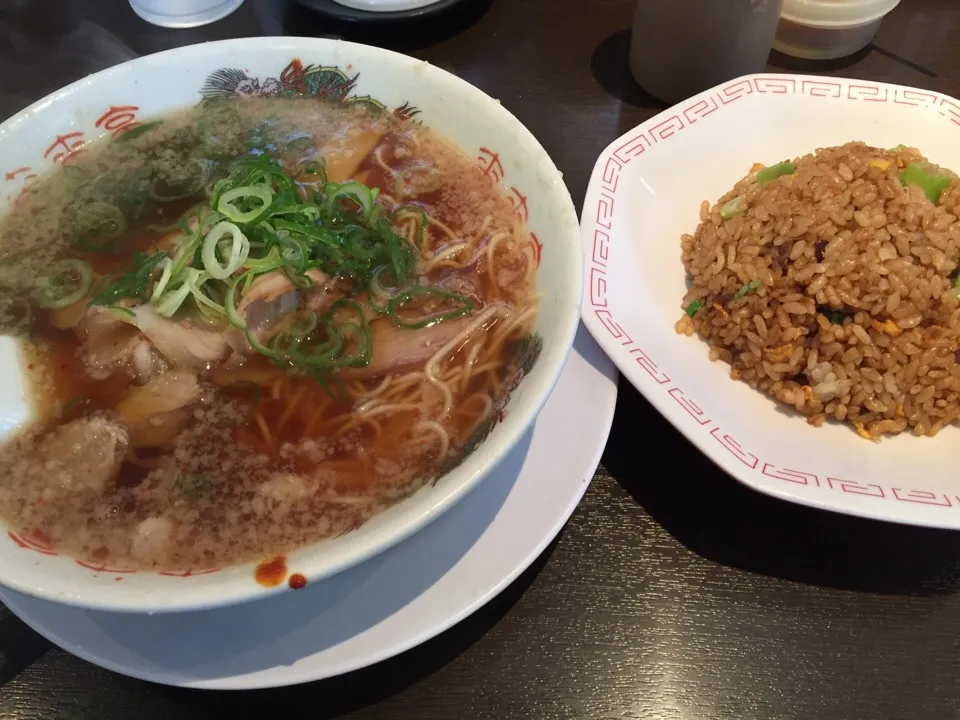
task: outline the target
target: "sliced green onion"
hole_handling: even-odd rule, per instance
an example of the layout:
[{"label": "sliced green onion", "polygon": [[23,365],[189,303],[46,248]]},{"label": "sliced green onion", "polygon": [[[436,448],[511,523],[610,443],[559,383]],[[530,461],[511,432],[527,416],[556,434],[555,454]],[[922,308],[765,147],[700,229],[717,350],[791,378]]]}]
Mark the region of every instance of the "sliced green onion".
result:
[{"label": "sliced green onion", "polygon": [[190,286],[185,281],[178,287],[170,291],[155,304],[156,312],[161,315],[168,318],[174,315],[191,292]]},{"label": "sliced green onion", "polygon": [[162,295],[171,277],[174,263],[170,258],[164,257],[161,263],[162,272],[161,276],[155,284],[150,297],[150,302],[156,302]]},{"label": "sliced green onion", "polygon": [[758,280],[752,280],[738,290],[733,299],[738,299],[744,297],[749,294],[754,292],[762,286],[762,282]]},{"label": "sliced green onion", "polygon": [[250,276],[263,274],[282,267],[284,263],[281,257],[279,248],[273,246],[266,256],[256,259],[249,259],[244,263],[244,268],[249,271],[244,277]]},{"label": "sliced green onion", "polygon": [[289,265],[285,265],[282,270],[286,276],[295,287],[301,289],[308,289],[313,287],[314,283],[312,279],[304,273],[299,272],[297,269]]},{"label": "sliced green onion", "polygon": [[194,232],[179,244],[173,258],[172,273],[177,274],[190,264],[196,254],[197,249],[201,246],[203,239],[199,232]]},{"label": "sliced green onion", "polygon": [[688,316],[692,318],[703,308],[703,302],[699,299],[694,299],[685,309],[685,311]]},{"label": "sliced green onion", "polygon": [[68,307],[76,303],[85,297],[91,287],[93,275],[90,266],[85,262],[78,260],[63,260],[54,265],[50,274],[38,280],[34,295],[36,302],[42,307],[50,309],[60,309]]},{"label": "sliced green onion", "polygon": [[193,268],[185,268],[172,282],[168,283],[169,290],[154,303],[157,313],[165,317],[172,317],[178,310],[187,297],[194,293],[195,289],[206,280],[203,271]]},{"label": "sliced green onion", "polygon": [[310,259],[311,251],[309,244],[300,237],[284,232],[279,238],[280,255],[285,264],[294,268],[301,274],[306,271],[308,263]]},{"label": "sliced green onion", "polygon": [[363,324],[345,323],[337,328],[342,336],[350,336],[356,340],[358,348],[352,355],[342,356],[335,363],[335,367],[344,367],[361,368],[369,365],[372,355],[372,338],[365,318]]},{"label": "sliced green onion", "polygon": [[[202,259],[204,268],[212,278],[222,280],[233,274],[247,259],[250,249],[249,241],[240,229],[234,223],[223,221],[213,227],[204,238],[202,250]],[[229,260],[221,266],[216,253],[220,248],[220,244],[227,235],[231,236],[228,249]]]},{"label": "sliced green onion", "polygon": [[394,293],[396,289],[388,289],[383,287],[380,278],[388,269],[386,266],[382,266],[376,269],[371,275],[369,285],[370,293],[381,298],[390,298]]},{"label": "sliced green onion", "polygon": [[[320,191],[327,182],[327,174],[324,162],[312,161],[305,164],[301,172],[302,175],[300,182],[304,185],[307,185],[316,191]],[[307,179],[303,179],[302,176],[306,176]]]},{"label": "sliced green onion", "polygon": [[178,476],[175,485],[178,491],[182,493],[188,500],[196,500],[200,498],[208,492],[212,486],[212,482],[206,475],[194,473],[189,473]]},{"label": "sliced green onion", "polygon": [[[362,307],[357,303],[349,299],[341,298],[333,303],[325,314],[324,322],[328,335],[332,337],[332,341],[322,346],[318,359],[333,354],[337,354],[342,346],[345,335],[354,337],[357,341],[359,347],[352,355],[340,356],[333,361],[334,367],[364,367],[369,364],[372,354],[372,340],[368,320]],[[334,325],[335,315],[342,309],[348,310],[356,316],[358,322],[345,322],[338,326]],[[337,348],[336,353],[332,348]],[[332,349],[326,349],[329,345]]]},{"label": "sliced green onion", "polygon": [[[418,286],[400,292],[391,299],[387,306],[386,312],[398,326],[410,329],[417,329],[430,327],[444,321],[465,315],[473,310],[473,303],[468,297],[430,286]],[[398,311],[415,299],[424,296],[428,296],[453,301],[457,307],[452,310],[423,317],[414,321],[410,321],[397,315]]]},{"label": "sliced green onion", "polygon": [[122,306],[114,305],[110,305],[105,309],[113,315],[122,321],[131,324],[135,324],[133,322],[136,318],[136,314],[130,309]]},{"label": "sliced green onion", "polygon": [[309,312],[300,319],[296,325],[286,331],[287,335],[294,338],[305,338],[311,335],[318,325],[318,318],[316,312]]},{"label": "sliced green onion", "polygon": [[909,164],[900,177],[901,183],[905,185],[915,185],[921,188],[928,199],[933,203],[937,203],[942,193],[954,178],[951,173],[926,162],[915,162]]},{"label": "sliced green onion", "polygon": [[275,217],[287,215],[296,217],[297,216],[310,223],[315,223],[320,219],[321,211],[319,207],[312,203],[302,203],[302,204],[276,208],[271,208],[270,215]]},{"label": "sliced green onion", "polygon": [[160,178],[155,177],[149,187],[149,195],[158,202],[172,202],[199,195],[207,184],[210,173],[210,167],[207,161],[202,159],[195,159],[189,163],[188,167],[198,168],[198,172],[189,177],[175,178],[178,182],[172,183]]},{"label": "sliced green onion", "polygon": [[150,255],[138,252],[135,256],[132,269],[124,275],[105,278],[101,279],[93,288],[90,305],[114,305],[119,299],[130,298],[143,299],[146,292],[157,270],[168,256],[162,252]]},{"label": "sliced green onion", "polygon": [[741,198],[739,196],[729,201],[721,208],[719,213],[721,218],[725,219],[744,214],[741,205]]},{"label": "sliced green onion", "polygon": [[394,191],[401,197],[412,197],[433,192],[439,189],[442,183],[440,175],[436,168],[432,166],[414,166],[401,170],[397,175],[394,182]]},{"label": "sliced green onion", "polygon": [[226,312],[225,307],[217,303],[209,297],[203,291],[203,286],[209,279],[204,274],[195,278],[191,283],[191,293],[201,312],[209,317],[219,317],[225,315]]},{"label": "sliced green onion", "polygon": [[427,217],[425,211],[419,207],[408,205],[396,207],[391,214],[391,219],[398,219],[405,215],[412,215],[418,217],[419,221],[417,233],[414,239],[414,246],[419,250],[422,246],[422,241],[427,225]]},{"label": "sliced green onion", "polygon": [[344,199],[352,200],[362,211],[364,217],[369,219],[373,209],[373,204],[379,193],[378,189],[368,187],[356,181],[350,181],[340,184],[331,184],[326,186],[327,206],[328,210],[334,208],[339,200]]},{"label": "sliced green onion", "polygon": [[237,311],[237,306],[236,299],[238,287],[241,281],[247,278],[247,274],[243,276],[233,279],[228,285],[224,303],[227,319],[230,324],[239,329],[245,331],[247,327],[244,319],[240,317]]},{"label": "sliced green onion", "polygon": [[[217,210],[229,220],[235,223],[245,224],[254,222],[265,215],[273,200],[274,192],[268,185],[249,185],[235,188],[224,192],[220,195],[217,205]],[[243,201],[243,206],[251,208],[243,211],[238,206],[238,201]]]},{"label": "sliced green onion", "polygon": [[71,235],[75,243],[85,250],[91,252],[99,252],[115,249],[116,240],[127,228],[126,218],[118,207],[102,201],[73,204],[65,213]]},{"label": "sliced green onion", "polygon": [[831,324],[842,325],[848,316],[841,311],[832,309],[826,306],[818,307],[818,311],[828,319]]},{"label": "sliced green onion", "polygon": [[899,144],[889,149],[886,151],[893,153],[897,153],[906,149],[907,145],[906,147],[904,144]]},{"label": "sliced green onion", "polygon": [[62,413],[66,413],[68,412],[78,405],[85,402],[86,398],[82,395],[76,395],[69,399],[61,406],[60,411]]},{"label": "sliced green onion", "polygon": [[89,178],[87,173],[83,168],[72,164],[62,165],[62,173],[67,177],[75,181],[85,181]]},{"label": "sliced green onion", "polygon": [[293,233],[304,235],[332,247],[340,247],[340,243],[335,233],[330,230],[321,227],[298,224],[278,218],[273,222],[277,230],[286,230]]},{"label": "sliced green onion", "polygon": [[756,183],[758,187],[763,187],[769,184],[779,177],[792,174],[796,171],[796,166],[793,162],[787,161],[783,161],[759,171],[756,177]]},{"label": "sliced green onion", "polygon": [[125,132],[116,138],[113,142],[127,142],[145,133],[163,123],[163,120],[158,120],[141,124]]}]

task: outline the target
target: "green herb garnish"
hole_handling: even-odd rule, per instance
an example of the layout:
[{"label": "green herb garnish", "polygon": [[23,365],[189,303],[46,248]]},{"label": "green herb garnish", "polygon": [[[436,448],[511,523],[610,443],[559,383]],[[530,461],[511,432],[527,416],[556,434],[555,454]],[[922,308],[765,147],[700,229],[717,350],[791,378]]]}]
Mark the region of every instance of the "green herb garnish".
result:
[{"label": "green herb garnish", "polygon": [[[430,327],[444,321],[465,315],[472,311],[473,303],[469,298],[434,287],[426,286],[414,286],[414,287],[396,294],[387,306],[385,313],[391,317],[399,327],[414,329]],[[452,309],[442,310],[410,320],[400,314],[402,308],[418,298],[425,298],[444,301],[446,305],[453,305]]]},{"label": "green herb garnish", "polygon": [[212,483],[206,475],[195,473],[181,474],[177,479],[176,484],[177,490],[189,499],[195,500],[204,495],[211,488]]},{"label": "green herb garnish", "polygon": [[51,273],[39,279],[36,284],[33,295],[35,301],[42,307],[49,309],[60,309],[68,307],[80,301],[90,289],[93,275],[89,265],[80,260],[73,259],[59,261],[54,265]]},{"label": "green herb garnish", "polygon": [[75,407],[80,404],[86,401],[85,397],[81,395],[78,395],[71,398],[64,403],[61,407],[60,411],[62,414],[66,414]]},{"label": "green herb garnish", "polygon": [[136,138],[162,124],[162,120],[158,120],[141,124],[125,132],[116,138],[115,142],[127,142]]},{"label": "green herb garnish", "polygon": [[703,308],[703,302],[699,299],[694,299],[685,309],[685,311],[688,316],[692,318]]},{"label": "green herb garnish", "polygon": [[762,282],[758,280],[752,280],[738,290],[734,295],[734,299],[742,298],[749,294],[754,292],[762,286]]},{"label": "green herb garnish", "polygon": [[763,187],[769,184],[779,177],[792,174],[796,171],[796,166],[793,162],[787,161],[783,161],[759,171],[756,177],[756,183],[758,187]]},{"label": "green herb garnish", "polygon": [[87,252],[102,252],[116,249],[119,238],[127,228],[127,221],[122,211],[115,205],[101,201],[78,201],[68,208],[65,213],[66,229],[76,244]]},{"label": "green herb garnish", "polygon": [[[113,305],[121,298],[135,298],[152,303],[159,314],[171,318],[189,298],[204,315],[242,330],[253,350],[290,369],[314,376],[326,388],[336,381],[335,371],[341,368],[362,368],[369,364],[373,353],[370,320],[378,314],[407,329],[425,328],[473,312],[474,304],[469,297],[417,282],[418,250],[428,221],[425,212],[417,206],[403,206],[388,212],[378,200],[379,190],[355,181],[328,183],[323,163],[312,160],[290,173],[265,151],[238,159],[209,188],[209,205],[181,218],[179,246],[172,254],[137,255],[129,273],[104,281],[94,288],[92,304]],[[268,274],[283,274],[295,288],[308,293],[319,278],[339,282],[345,295],[323,310],[296,307],[272,336],[264,340],[247,323],[241,308],[244,296],[259,278]],[[199,163],[195,168],[183,167],[183,178],[168,179],[162,188],[154,180],[150,192],[162,199],[174,199],[185,184],[193,191],[196,179],[205,176]],[[417,177],[404,176],[421,187],[438,178],[436,169],[419,167]],[[411,242],[396,231],[412,218],[418,223]],[[352,298],[366,296],[363,304]]]},{"label": "green herb garnish", "polygon": [[901,183],[905,185],[915,185],[921,188],[928,199],[933,203],[938,202],[941,194],[955,177],[951,173],[926,162],[915,162],[909,164],[900,176]]},{"label": "green herb garnish", "polygon": [[148,255],[139,251],[134,258],[134,266],[129,272],[111,280],[106,279],[94,286],[94,297],[90,300],[90,305],[112,305],[122,298],[144,298],[153,276],[167,256],[164,252]]},{"label": "green herb garnish", "polygon": [[726,219],[743,214],[743,210],[741,206],[741,197],[738,196],[728,202],[721,208],[719,213],[722,218]]},{"label": "green herb garnish", "polygon": [[841,311],[832,309],[826,306],[818,307],[818,311],[828,319],[831,324],[842,325],[848,316]]}]

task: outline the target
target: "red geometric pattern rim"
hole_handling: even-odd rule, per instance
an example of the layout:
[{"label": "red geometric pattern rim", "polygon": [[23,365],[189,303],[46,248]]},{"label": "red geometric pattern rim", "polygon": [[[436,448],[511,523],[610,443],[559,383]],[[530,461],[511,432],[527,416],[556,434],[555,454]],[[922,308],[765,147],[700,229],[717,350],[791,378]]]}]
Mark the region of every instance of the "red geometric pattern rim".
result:
[{"label": "red geometric pattern rim", "polygon": [[676,402],[700,427],[700,431],[708,434],[749,471],[796,486],[871,497],[881,500],[960,509],[960,497],[918,489],[888,486],[816,474],[801,470],[777,466],[754,454],[710,417],[709,412],[672,380],[665,368],[630,336],[618,321],[608,302],[607,289],[607,264],[616,204],[616,196],[620,172],[631,161],[716,112],[752,94],[796,94],[822,98],[826,101],[882,102],[928,108],[935,111],[960,127],[960,104],[954,99],[930,92],[880,85],[862,81],[841,82],[808,78],[752,77],[737,80],[723,86],[713,95],[693,101],[653,127],[633,133],[608,154],[601,178],[600,194],[594,209],[595,228],[589,267],[589,300],[594,313],[604,328],[621,347],[621,352],[632,358],[672,400]]},{"label": "red geometric pattern rim", "polygon": [[[8,530],[7,534],[11,541],[20,548],[54,558],[61,555],[43,539],[29,534],[23,534]],[[104,564],[91,563],[80,560],[72,560],[76,565],[92,571],[97,574],[122,575],[128,575],[138,572],[131,569],[114,568]],[[218,572],[219,568],[200,570],[189,570],[182,572],[161,572],[157,574],[172,577],[189,577],[209,574]]]}]

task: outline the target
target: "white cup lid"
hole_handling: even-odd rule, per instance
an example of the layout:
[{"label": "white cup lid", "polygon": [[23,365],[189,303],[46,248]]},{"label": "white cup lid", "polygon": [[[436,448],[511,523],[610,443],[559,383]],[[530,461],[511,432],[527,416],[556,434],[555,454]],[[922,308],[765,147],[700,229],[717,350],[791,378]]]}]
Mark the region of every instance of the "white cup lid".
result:
[{"label": "white cup lid", "polygon": [[827,28],[857,26],[881,19],[898,5],[901,0],[784,0],[781,17],[786,20],[804,25]]}]

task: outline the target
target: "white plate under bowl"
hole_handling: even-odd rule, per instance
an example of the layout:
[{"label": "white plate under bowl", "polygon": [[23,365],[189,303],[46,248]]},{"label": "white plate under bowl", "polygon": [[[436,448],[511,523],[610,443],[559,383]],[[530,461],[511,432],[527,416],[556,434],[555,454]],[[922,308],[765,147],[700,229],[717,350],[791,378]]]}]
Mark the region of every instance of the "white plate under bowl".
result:
[{"label": "white plate under bowl", "polygon": [[[576,212],[559,172],[532,134],[497,101],[462,80],[423,61],[370,46],[316,38],[264,37],[222,41],[184,47],[137,59],[90,76],[46,97],[0,125],[0,155],[6,180],[0,184],[0,205],[10,202],[38,176],[72,160],[92,138],[121,135],[150,117],[199,102],[230,97],[293,94],[360,105],[419,121],[453,141],[509,198],[518,217],[527,221],[539,267],[537,284],[541,299],[536,329],[544,341],[538,361],[512,394],[502,419],[483,443],[455,469],[345,535],[288,553],[287,567],[313,582],[370,558],[438,517],[481,481],[521,438],[549,395],[567,358],[579,323],[582,276]],[[0,585],[38,597],[91,608],[133,612],[173,612],[220,606],[289,591],[286,582],[270,590],[255,583],[255,563],[225,568],[194,568],[182,573],[132,572],[106,564],[77,562],[19,533],[4,531],[0,533]],[[0,337],[0,429],[23,422],[29,415],[12,340]]]},{"label": "white plate under bowl", "polygon": [[554,391],[531,431],[479,487],[438,521],[378,557],[301,591],[230,608],[172,615],[141,616],[81,610],[3,590],[0,600],[33,629],[69,652],[114,671],[160,683],[211,689],[244,689],[295,684],[340,674],[383,660],[431,638],[473,612],[501,591],[540,555],[571,514],[596,469],[611,426],[616,398],[617,371],[583,328]]},{"label": "white plate under bowl", "polygon": [[627,379],[687,438],[726,472],[750,487],[777,497],[824,509],[897,522],[955,529],[960,527],[960,481],[956,468],[960,427],[950,426],[933,438],[917,438],[908,433],[873,444],[858,437],[849,427],[831,423],[815,429],[793,414],[782,412],[765,396],[730,378],[728,364],[709,361],[705,342],[674,333],[686,287],[679,237],[696,229],[702,200],[716,201],[757,162],[769,164],[825,147],[857,140],[887,148],[901,143],[917,147],[935,162],[960,171],[960,101],[933,92],[867,81],[791,75],[760,74],[736,79],[694,97],[656,116],[613,142],[600,156],[590,182],[580,223],[586,265],[583,321]]}]

